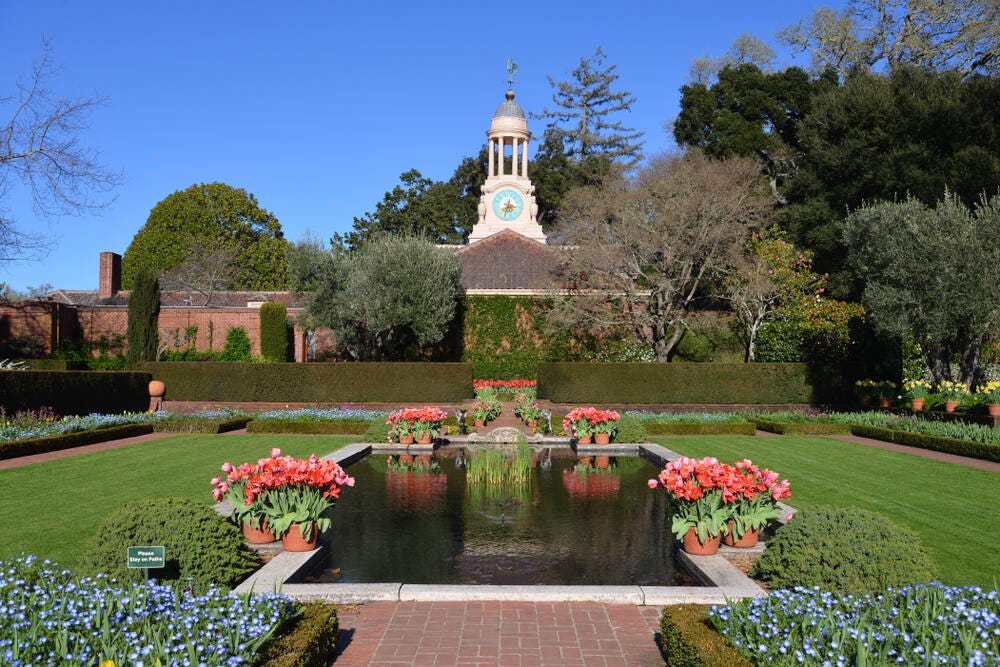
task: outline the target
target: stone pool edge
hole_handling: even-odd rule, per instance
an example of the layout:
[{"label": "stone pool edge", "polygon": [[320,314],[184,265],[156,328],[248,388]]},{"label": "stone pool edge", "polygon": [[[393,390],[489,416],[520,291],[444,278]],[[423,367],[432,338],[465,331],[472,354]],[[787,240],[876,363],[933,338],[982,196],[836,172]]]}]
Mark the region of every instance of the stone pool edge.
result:
[{"label": "stone pool edge", "polygon": [[[684,567],[706,586],[552,586],[450,585],[387,583],[362,584],[336,583],[298,583],[325,555],[325,546],[310,552],[279,552],[270,561],[235,588],[233,592],[258,594],[278,591],[304,602],[319,601],[343,604],[355,604],[377,601],[485,601],[564,602],[583,601],[644,606],[686,604],[723,604],[737,599],[766,596],[764,590],[721,555],[692,556],[680,551],[680,559]],[[681,455],[651,442],[615,448],[634,451],[659,467]],[[363,443],[353,443],[325,457],[346,467],[370,454],[373,446]]]}]

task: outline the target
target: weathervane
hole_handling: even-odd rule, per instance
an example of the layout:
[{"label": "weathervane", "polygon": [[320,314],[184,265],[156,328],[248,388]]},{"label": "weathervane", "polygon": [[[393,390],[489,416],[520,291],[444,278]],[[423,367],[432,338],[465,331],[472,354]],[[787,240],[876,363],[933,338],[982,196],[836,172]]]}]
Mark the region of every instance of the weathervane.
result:
[{"label": "weathervane", "polygon": [[512,58],[509,58],[506,64],[506,69],[508,73],[507,84],[508,82],[508,88],[511,89],[513,83],[517,82],[514,78],[519,72],[519,68]]}]

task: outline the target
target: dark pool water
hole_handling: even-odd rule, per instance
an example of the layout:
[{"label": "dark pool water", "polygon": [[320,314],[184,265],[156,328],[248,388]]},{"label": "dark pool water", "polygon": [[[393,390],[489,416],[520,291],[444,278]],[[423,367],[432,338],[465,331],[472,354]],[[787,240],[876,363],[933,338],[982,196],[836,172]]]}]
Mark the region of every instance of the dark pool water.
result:
[{"label": "dark pool water", "polygon": [[539,461],[528,484],[498,488],[468,484],[460,461],[467,451],[447,448],[434,454],[440,473],[388,471],[384,454],[373,455],[347,469],[356,479],[356,487],[345,489],[332,513],[331,552],[327,570],[315,580],[346,582],[385,582],[453,584],[648,585],[693,585],[692,581],[677,573],[664,493],[650,490],[646,482],[657,470],[639,457],[614,457],[612,472],[582,474],[572,470],[579,461],[570,449],[555,450],[548,465]]}]

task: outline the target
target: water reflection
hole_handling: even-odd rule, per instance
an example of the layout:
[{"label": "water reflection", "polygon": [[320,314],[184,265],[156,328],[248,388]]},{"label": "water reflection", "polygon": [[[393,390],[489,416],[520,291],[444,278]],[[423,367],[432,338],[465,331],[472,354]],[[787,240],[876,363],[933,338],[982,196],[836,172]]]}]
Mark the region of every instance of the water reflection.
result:
[{"label": "water reflection", "polygon": [[370,457],[348,469],[358,482],[332,510],[333,532],[330,566],[339,570],[338,581],[363,582],[538,584],[679,584],[674,565],[673,542],[668,530],[664,494],[650,493],[645,480],[655,475],[655,468],[637,457],[616,457],[609,471],[584,470],[571,450],[537,450],[528,482],[495,486],[469,485],[462,466],[472,452],[445,448],[435,455],[436,469],[425,471],[391,469],[385,457]]}]

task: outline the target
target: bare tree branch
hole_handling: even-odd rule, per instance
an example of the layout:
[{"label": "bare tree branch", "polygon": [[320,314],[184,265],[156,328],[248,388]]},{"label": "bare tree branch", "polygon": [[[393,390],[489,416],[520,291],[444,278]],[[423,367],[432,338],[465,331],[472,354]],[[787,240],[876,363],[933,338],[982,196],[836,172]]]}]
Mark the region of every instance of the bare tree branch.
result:
[{"label": "bare tree branch", "polygon": [[[7,117],[0,129],[0,203],[17,182],[30,189],[35,211],[45,216],[78,214],[107,206],[113,199],[94,197],[95,194],[108,193],[120,184],[122,176],[99,165],[97,152],[81,144],[80,135],[88,127],[86,119],[93,108],[104,105],[105,100],[99,97],[70,99],[58,97],[46,86],[59,70],[50,60],[50,43],[45,41],[40,59],[34,63],[28,81],[18,80],[15,95],[0,98],[0,118]],[[35,258],[44,253],[47,243],[42,237],[18,231],[11,216],[0,208],[0,261]]]}]

